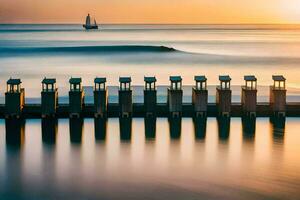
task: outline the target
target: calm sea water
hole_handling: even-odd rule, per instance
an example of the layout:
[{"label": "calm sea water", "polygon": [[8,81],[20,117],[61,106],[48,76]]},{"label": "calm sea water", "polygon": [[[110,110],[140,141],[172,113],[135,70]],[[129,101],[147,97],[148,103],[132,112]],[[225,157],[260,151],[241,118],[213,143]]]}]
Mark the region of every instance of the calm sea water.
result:
[{"label": "calm sea water", "polygon": [[[87,31],[83,30],[81,25],[0,25],[0,87],[0,92],[5,90],[4,83],[10,76],[22,78],[27,96],[36,97],[40,95],[40,83],[43,77],[57,77],[61,95],[67,94],[68,78],[79,76],[83,78],[84,85],[92,85],[95,76],[107,76],[109,85],[118,86],[118,76],[132,76],[133,85],[143,85],[143,76],[154,75],[158,78],[158,85],[169,85],[169,75],[182,75],[184,85],[194,85],[193,75],[203,74],[207,76],[209,85],[218,85],[218,75],[229,74],[232,78],[232,85],[243,85],[243,75],[252,74],[257,76],[259,85],[269,86],[272,82],[271,76],[275,74],[283,74],[287,79],[287,87],[292,88],[300,89],[299,79],[300,75],[300,27],[271,26],[213,25],[102,25],[99,30]],[[168,47],[173,49],[152,48],[160,46]]]},{"label": "calm sea water", "polygon": [[[145,135],[144,119],[134,119],[132,125],[132,139],[127,141],[120,140],[119,123],[118,119],[113,118],[108,121],[106,140],[95,140],[94,119],[84,119],[83,127],[72,130],[67,119],[62,119],[58,121],[56,140],[49,141],[42,133],[41,120],[27,120],[23,128],[22,139],[17,147],[5,142],[5,122],[0,119],[0,199],[299,199],[300,193],[300,149],[299,118],[288,118],[285,125],[276,126],[270,122],[268,118],[258,118],[255,126],[249,128],[241,123],[241,118],[232,118],[229,127],[229,135],[224,134],[224,125],[220,125],[215,118],[208,118],[206,129],[200,136],[196,134],[192,120],[188,118],[182,119],[181,137],[176,139],[171,138],[167,119],[161,118],[157,119],[156,134],[155,139],[147,139]],[[72,141],[72,135],[82,129],[81,140]]]},{"label": "calm sea water", "polygon": [[[43,136],[41,120],[28,120],[21,126],[15,124],[6,129],[4,120],[0,120],[0,199],[202,199],[299,199],[300,195],[300,118],[288,118],[284,124],[272,124],[268,118],[258,118],[254,127],[242,123],[240,118],[232,118],[230,124],[224,127],[214,118],[208,118],[206,129],[201,131],[201,137],[196,134],[192,119],[182,119],[181,138],[171,139],[168,120],[160,117],[157,122],[155,139],[146,139],[144,119],[134,119],[132,125],[132,138],[128,141],[120,141],[119,119],[108,119],[106,140],[95,140],[94,119],[85,119],[82,127],[71,128],[68,119],[60,119],[56,128],[56,139],[50,143]],[[214,102],[215,86],[218,82],[218,74],[228,74],[232,76],[233,101],[240,102],[240,86],[243,82],[243,75],[252,74],[257,76],[259,85],[258,100],[262,102],[268,101],[268,85],[272,84],[271,75],[282,74],[287,78],[288,94],[288,101],[300,101],[300,29],[293,27],[270,26],[208,25],[104,25],[98,31],[83,31],[80,25],[0,25],[0,103],[2,103],[5,89],[5,82],[10,76],[21,78],[26,89],[27,103],[38,103],[41,87],[40,82],[45,76],[57,78],[59,88],[60,102],[67,102],[68,78],[79,76],[83,78],[88,102],[92,102],[91,94],[93,79],[97,76],[104,76],[108,78],[110,102],[116,102],[118,80],[118,76],[132,76],[134,88],[134,102],[142,102],[142,88],[144,75],[154,75],[158,78],[159,91],[159,101],[164,102],[170,75],[182,75],[184,86],[184,101],[189,102],[194,75],[202,74],[207,75],[209,87],[209,101]],[[11,134],[11,128],[21,134],[18,146],[6,144],[6,134]],[[79,141],[72,140],[72,130],[82,130]]]}]

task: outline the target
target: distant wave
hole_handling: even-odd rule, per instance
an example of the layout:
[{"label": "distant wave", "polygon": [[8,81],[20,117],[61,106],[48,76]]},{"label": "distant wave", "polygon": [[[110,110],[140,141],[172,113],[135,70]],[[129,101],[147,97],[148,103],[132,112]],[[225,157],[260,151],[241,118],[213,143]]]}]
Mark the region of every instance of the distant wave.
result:
[{"label": "distant wave", "polygon": [[142,52],[149,53],[154,52],[152,53],[159,52],[157,53],[164,52],[174,52],[179,51],[173,48],[164,46],[153,46],[133,45],[118,45],[114,46],[80,46],[70,47],[72,46],[64,47],[23,47],[11,48],[7,47],[3,48],[0,48],[0,55],[7,55],[11,54],[14,55],[19,54],[23,55],[30,54],[39,54],[47,53],[45,54],[60,53],[79,53],[83,54],[86,53],[90,54],[99,53],[123,53]]},{"label": "distant wave", "polygon": [[[130,45],[114,45],[112,46],[81,46],[49,47],[0,47],[0,57],[22,57],[27,56],[31,57],[48,56],[72,56],[74,57],[81,56],[81,59],[87,58],[89,63],[90,61],[98,58],[109,59],[109,62],[116,63],[123,63],[138,64],[142,63],[153,64],[169,63],[197,65],[201,63],[204,64],[214,64],[218,65],[231,64],[238,64],[257,65],[261,64],[266,65],[277,65],[296,64],[300,63],[300,57],[270,56],[253,56],[231,55],[225,55],[219,54],[187,52],[170,47],[164,46]],[[90,55],[94,57],[94,59],[90,59]],[[138,57],[137,54],[141,54]]]}]

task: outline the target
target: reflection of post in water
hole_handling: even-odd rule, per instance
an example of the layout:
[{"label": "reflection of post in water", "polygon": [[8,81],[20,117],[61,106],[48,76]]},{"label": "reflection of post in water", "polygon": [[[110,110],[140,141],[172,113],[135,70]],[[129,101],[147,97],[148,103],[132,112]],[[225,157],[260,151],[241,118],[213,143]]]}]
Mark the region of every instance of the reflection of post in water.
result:
[{"label": "reflection of post in water", "polygon": [[83,118],[79,117],[80,118],[71,118],[69,119],[70,133],[70,139],[72,143],[81,143],[82,139],[83,123]]},{"label": "reflection of post in water", "polygon": [[219,138],[222,139],[228,139],[230,131],[230,117],[226,116],[219,116],[218,118],[217,116],[218,128]]},{"label": "reflection of post in water", "polygon": [[243,137],[246,139],[254,139],[255,135],[256,123],[256,117],[252,115],[247,115],[249,116],[243,116],[242,119],[242,123]]},{"label": "reflection of post in water", "polygon": [[171,138],[175,139],[180,138],[181,134],[181,124],[182,118],[180,117],[169,117],[169,121],[168,119],[169,124],[170,134]]},{"label": "reflection of post in water", "polygon": [[200,139],[204,139],[206,135],[206,129],[207,117],[203,117],[197,116],[199,117],[194,117],[193,120],[195,134],[195,138]]},{"label": "reflection of post in water", "polygon": [[107,118],[95,117],[94,119],[95,135],[95,139],[98,140],[105,140],[106,136],[107,128]]},{"label": "reflection of post in water", "polygon": [[22,119],[10,118],[5,120],[6,126],[6,144],[9,146],[21,147],[23,145],[25,137],[25,121]]},{"label": "reflection of post in water", "polygon": [[131,139],[132,125],[132,118],[130,117],[121,117],[119,118],[120,130],[120,136],[121,140],[129,140]]},{"label": "reflection of post in water", "polygon": [[273,136],[275,140],[279,140],[279,141],[283,139],[284,139],[285,127],[286,118],[283,116],[274,116],[270,118],[270,121],[272,125],[272,130]]},{"label": "reflection of post in water", "polygon": [[145,134],[146,138],[152,139],[150,138],[155,138],[156,134],[156,117],[154,116],[148,116],[150,117],[145,117],[144,121],[145,125]]},{"label": "reflection of post in water", "polygon": [[56,140],[57,129],[57,125],[58,123],[57,118],[54,118],[50,117],[48,118],[43,118],[42,121],[42,139],[44,143],[53,144],[55,144]]}]

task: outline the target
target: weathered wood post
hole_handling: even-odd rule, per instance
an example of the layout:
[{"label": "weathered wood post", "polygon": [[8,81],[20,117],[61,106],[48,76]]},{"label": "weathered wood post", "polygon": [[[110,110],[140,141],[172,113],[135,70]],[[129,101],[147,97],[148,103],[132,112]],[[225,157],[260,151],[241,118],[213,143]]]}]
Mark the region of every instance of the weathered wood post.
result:
[{"label": "weathered wood post", "polygon": [[81,78],[70,78],[69,83],[70,83],[69,100],[69,114],[70,118],[76,117],[78,118],[81,116],[84,104],[84,93],[81,84]]},{"label": "weathered wood post", "polygon": [[106,82],[106,78],[98,78],[98,77],[94,79],[94,100],[95,118],[107,118],[107,95]]},{"label": "weathered wood post", "polygon": [[156,82],[156,78],[154,77],[144,77],[145,86],[144,89],[144,100],[145,116],[148,117],[154,116],[156,112],[157,98]]},{"label": "weathered wood post", "polygon": [[120,117],[131,117],[132,115],[132,107],[133,109],[132,102],[132,98],[131,81],[131,77],[120,77],[119,80],[120,84],[119,91],[119,107]]},{"label": "weathered wood post", "polygon": [[58,106],[58,91],[56,87],[56,79],[50,79],[44,78],[42,82],[41,102],[41,112],[42,118],[51,117],[55,117],[56,113],[56,110]]},{"label": "weathered wood post", "polygon": [[223,76],[219,76],[220,86],[219,85],[216,89],[216,102],[219,116],[225,117],[229,117],[230,116],[231,108],[231,93],[230,84],[231,78],[227,75]]},{"label": "weathered wood post", "polygon": [[21,89],[21,83],[22,83],[20,79],[14,79],[10,78],[7,82],[7,89],[5,95],[5,110],[6,114],[5,117],[8,118],[15,118],[13,117],[19,118],[21,117],[25,102],[25,91],[22,87]]},{"label": "weathered wood post", "polygon": [[174,117],[180,118],[182,115],[182,99],[183,95],[182,86],[182,80],[181,76],[170,76],[170,80],[171,84],[169,89],[168,87],[168,93],[167,102],[169,110],[170,116],[172,118],[176,118]]},{"label": "weathered wood post", "polygon": [[285,83],[286,79],[281,75],[275,75],[277,76],[272,76],[273,82],[274,80],[273,86],[270,86],[270,106],[274,116],[277,117],[285,117],[286,109],[286,85]]},{"label": "weathered wood post", "polygon": [[244,116],[251,117],[256,117],[256,113],[257,97],[257,81],[256,77],[252,75],[247,75],[249,76],[244,76],[245,84],[246,85],[242,86],[241,102]]},{"label": "weathered wood post", "polygon": [[194,79],[196,83],[195,87],[193,87],[192,94],[192,103],[194,108],[195,116],[196,117],[206,117],[207,115],[207,109],[208,97],[207,82],[207,78],[204,76],[195,76]]}]

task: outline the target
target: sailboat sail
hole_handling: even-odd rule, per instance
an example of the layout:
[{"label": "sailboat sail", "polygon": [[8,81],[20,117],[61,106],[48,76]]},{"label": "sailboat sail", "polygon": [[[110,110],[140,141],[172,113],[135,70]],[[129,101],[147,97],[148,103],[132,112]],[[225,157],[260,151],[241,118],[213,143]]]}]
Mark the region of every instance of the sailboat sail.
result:
[{"label": "sailboat sail", "polygon": [[86,26],[90,26],[90,15],[88,13],[88,16],[86,18]]},{"label": "sailboat sail", "polygon": [[94,20],[94,25],[97,25],[95,18]]}]

